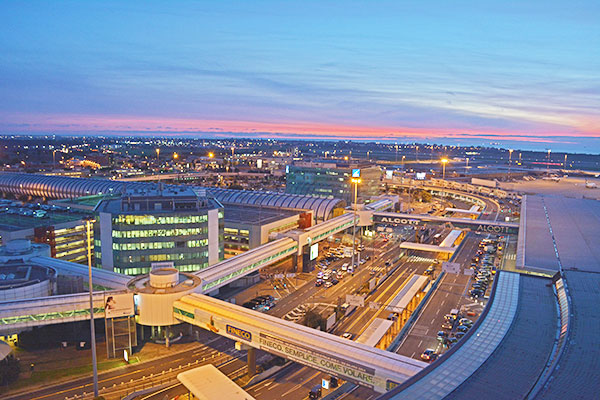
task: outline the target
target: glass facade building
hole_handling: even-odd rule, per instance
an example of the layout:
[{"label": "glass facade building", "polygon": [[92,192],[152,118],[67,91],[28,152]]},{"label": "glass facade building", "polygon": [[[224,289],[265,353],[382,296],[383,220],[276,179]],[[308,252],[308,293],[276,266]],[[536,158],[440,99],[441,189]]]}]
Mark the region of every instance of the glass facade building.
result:
[{"label": "glass facade building", "polygon": [[98,220],[95,226],[95,252],[96,266],[129,275],[137,275],[148,273],[154,263],[172,263],[174,267],[183,272],[198,271],[224,258],[223,243],[224,217],[222,205],[213,199],[202,198],[191,190],[181,188],[164,190],[140,191],[126,194],[117,199],[106,199],[97,206]]},{"label": "glass facade building", "polygon": [[333,197],[341,199],[350,204],[354,201],[351,180],[351,173],[353,169],[361,169],[361,182],[358,187],[358,200],[366,200],[373,196],[381,195],[381,187],[382,171],[378,166],[373,166],[324,161],[322,162],[297,162],[286,167],[286,193],[305,195],[312,195],[324,197]]}]

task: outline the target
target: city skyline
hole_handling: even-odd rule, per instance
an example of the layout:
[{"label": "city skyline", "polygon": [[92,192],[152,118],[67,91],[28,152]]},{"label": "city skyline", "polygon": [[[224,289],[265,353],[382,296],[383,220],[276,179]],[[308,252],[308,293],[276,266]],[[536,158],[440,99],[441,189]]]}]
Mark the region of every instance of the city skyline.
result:
[{"label": "city skyline", "polygon": [[560,2],[531,2],[509,6],[478,2],[408,5],[380,3],[366,7],[353,2],[302,3],[179,3],[177,7],[156,3],[111,3],[85,2],[2,4],[2,8],[8,16],[0,44],[3,54],[0,64],[6,83],[0,93],[0,129],[3,134],[84,134],[238,137],[308,139],[435,142],[466,145],[488,145],[492,143],[515,148],[593,153],[600,152],[600,56],[594,44],[600,36],[597,24],[598,5],[588,0],[564,5]]}]

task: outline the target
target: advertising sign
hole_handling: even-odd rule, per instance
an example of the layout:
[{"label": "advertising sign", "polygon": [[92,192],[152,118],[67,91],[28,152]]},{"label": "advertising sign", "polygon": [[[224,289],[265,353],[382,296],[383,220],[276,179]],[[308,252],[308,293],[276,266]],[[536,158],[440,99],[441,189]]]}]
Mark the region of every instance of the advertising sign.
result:
[{"label": "advertising sign", "polygon": [[105,318],[113,318],[129,316],[134,315],[134,304],[133,293],[129,293],[125,294],[121,294],[105,295],[104,303],[105,305]]},{"label": "advertising sign", "polygon": [[360,178],[361,174],[361,170],[359,169],[352,169],[352,178]]},{"label": "advertising sign", "polygon": [[309,366],[313,366],[321,371],[325,371],[349,381],[366,386],[381,392],[385,391],[385,381],[379,377],[375,376],[375,370],[371,368],[352,362],[341,359],[331,355],[311,350],[299,345],[289,343],[273,336],[267,334],[261,333],[259,339],[260,348],[268,352],[276,354],[280,356]]},{"label": "advertising sign", "polygon": [[426,173],[424,172],[417,172],[416,175],[416,179],[419,180],[424,180],[426,177]]},{"label": "advertising sign", "polygon": [[370,291],[374,289],[376,287],[377,283],[377,278],[373,278],[369,280],[369,289]]},{"label": "advertising sign", "polygon": [[318,243],[317,243],[310,245],[310,261],[315,260],[318,256],[318,252],[319,248]]},{"label": "advertising sign", "polygon": [[442,271],[453,274],[459,274],[460,272],[460,263],[444,262],[442,264]]},{"label": "advertising sign", "polygon": [[386,178],[388,179],[392,179],[393,177],[393,170],[386,170]]},{"label": "advertising sign", "polygon": [[352,306],[364,307],[364,297],[358,295],[354,295],[346,294],[346,303],[347,303]]}]

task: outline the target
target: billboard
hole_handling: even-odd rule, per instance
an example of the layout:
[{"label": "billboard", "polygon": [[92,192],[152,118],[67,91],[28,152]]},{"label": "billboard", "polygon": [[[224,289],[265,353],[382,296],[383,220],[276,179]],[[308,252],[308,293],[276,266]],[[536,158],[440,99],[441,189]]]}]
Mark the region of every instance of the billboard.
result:
[{"label": "billboard", "polygon": [[105,295],[104,303],[105,307],[105,318],[113,318],[129,316],[134,315],[134,302],[133,293],[128,293],[124,294],[119,294]]},{"label": "billboard", "polygon": [[417,172],[416,175],[416,179],[419,180],[424,180],[426,177],[426,173],[424,172]]},{"label": "billboard", "polygon": [[317,243],[310,245],[310,261],[315,260],[318,256],[318,243]]},{"label": "billboard", "polygon": [[355,178],[360,178],[361,174],[361,170],[359,169],[352,169],[352,176],[350,177]]},{"label": "billboard", "polygon": [[393,177],[393,170],[386,170],[386,179],[392,179]]}]

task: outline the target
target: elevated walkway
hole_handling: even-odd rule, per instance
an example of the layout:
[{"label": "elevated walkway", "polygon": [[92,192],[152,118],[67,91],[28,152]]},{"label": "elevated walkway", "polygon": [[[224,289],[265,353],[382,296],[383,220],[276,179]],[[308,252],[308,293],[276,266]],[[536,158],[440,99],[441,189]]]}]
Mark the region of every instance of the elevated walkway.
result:
[{"label": "elevated walkway", "polygon": [[[62,295],[31,299],[0,302],[0,334],[16,333],[22,330],[36,326],[40,326],[61,323],[89,320],[89,293],[83,293],[79,294]],[[113,291],[109,292],[94,292],[93,296],[94,312],[94,318],[104,318],[105,296],[113,294],[125,293],[125,291]]]},{"label": "elevated walkway", "polygon": [[410,225],[417,226],[425,224],[441,225],[450,224],[456,228],[467,229],[478,232],[497,234],[515,234],[519,232],[519,224],[509,222],[486,220],[473,220],[464,218],[442,217],[425,214],[411,214],[401,213],[377,212],[373,214],[373,223],[378,224],[403,225]]},{"label": "elevated walkway", "polygon": [[[59,274],[77,276],[83,277],[84,282],[88,282],[89,276],[88,266],[44,256],[39,256],[29,259],[33,262],[43,265],[55,268]],[[98,268],[93,268],[93,278],[92,278],[94,286],[101,286],[110,289],[126,289],[128,284],[133,278],[132,276],[121,274],[111,271]]]},{"label": "elevated walkway", "polygon": [[283,238],[265,244],[256,248],[243,253],[237,256],[220,262],[193,274],[203,279],[201,289],[203,293],[211,292],[235,280],[261,268],[276,262],[290,255],[295,254],[298,250],[298,246],[296,241],[290,238]]},{"label": "elevated walkway", "polygon": [[258,312],[202,295],[190,294],[175,302],[173,309],[174,317],[182,321],[210,330],[215,333],[316,369],[370,388],[380,393],[386,392],[387,388],[403,382],[427,366],[424,362],[368,346]]}]

